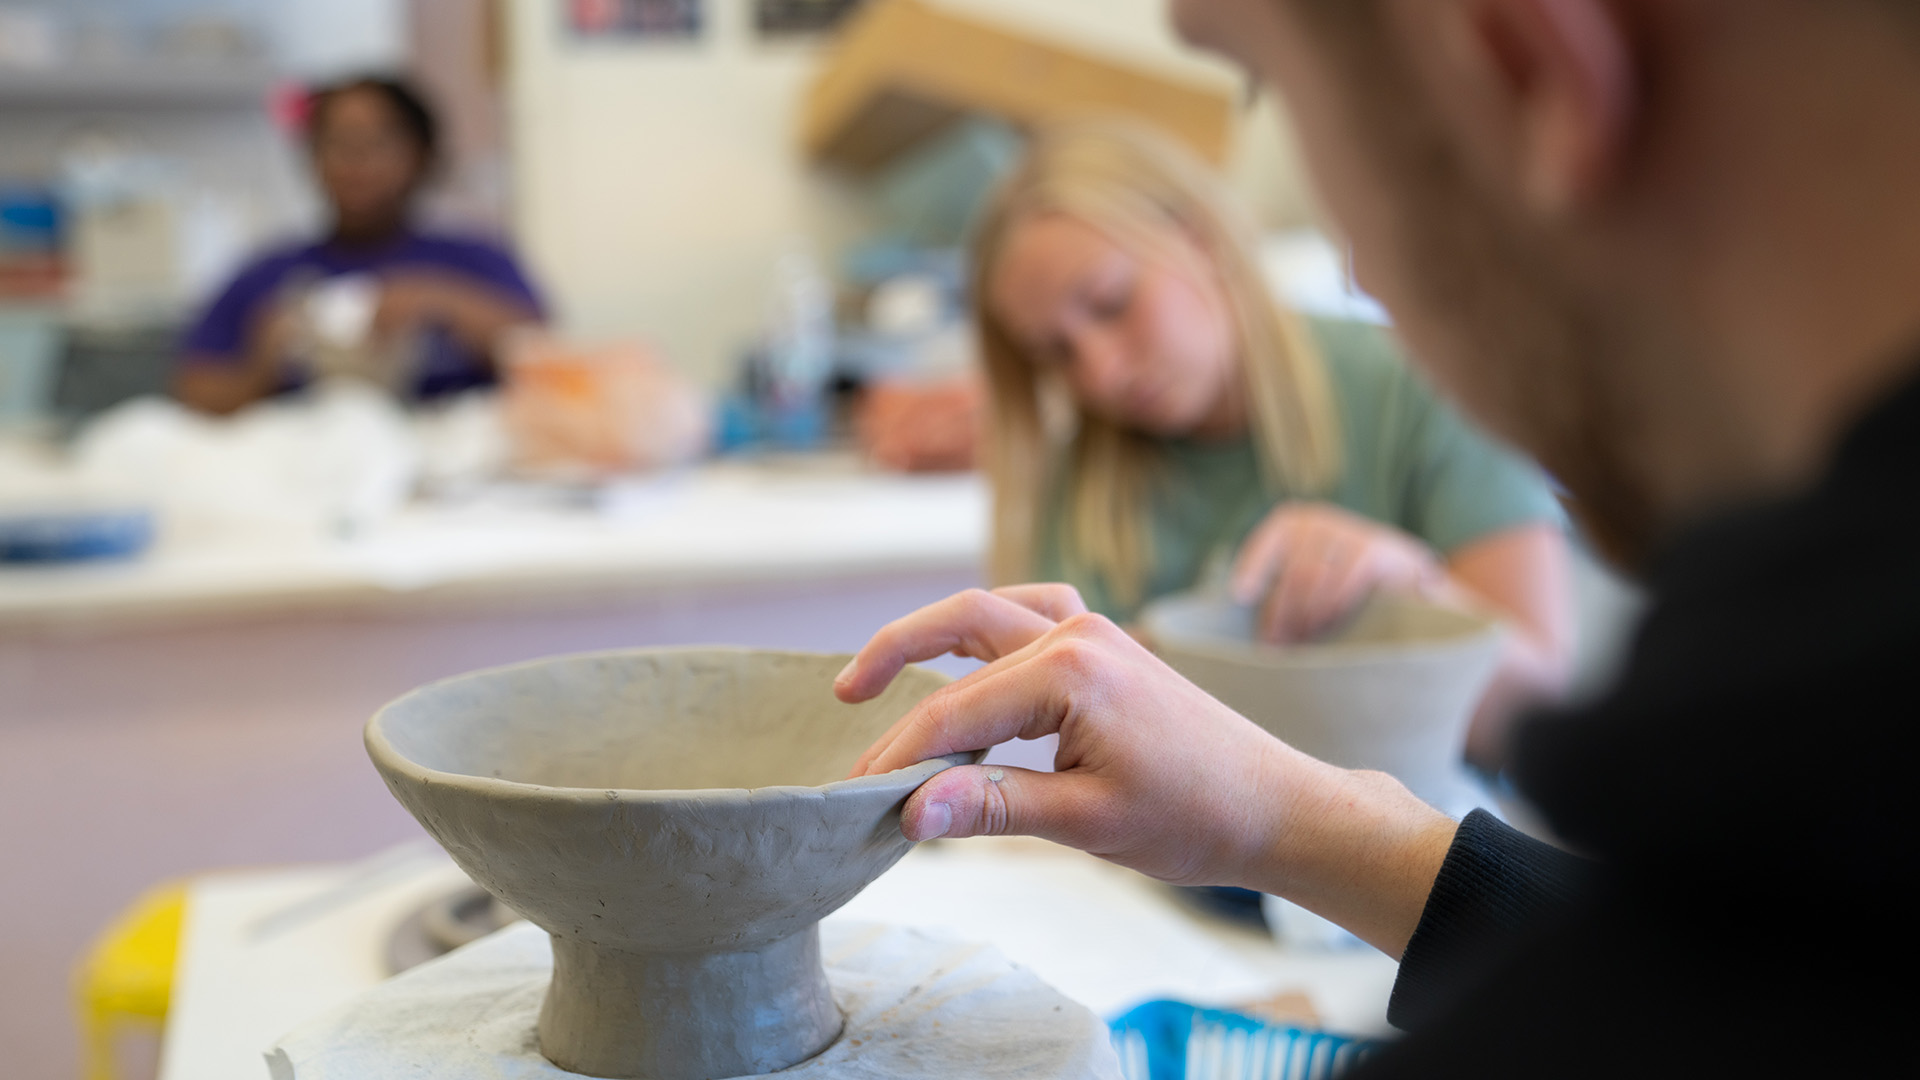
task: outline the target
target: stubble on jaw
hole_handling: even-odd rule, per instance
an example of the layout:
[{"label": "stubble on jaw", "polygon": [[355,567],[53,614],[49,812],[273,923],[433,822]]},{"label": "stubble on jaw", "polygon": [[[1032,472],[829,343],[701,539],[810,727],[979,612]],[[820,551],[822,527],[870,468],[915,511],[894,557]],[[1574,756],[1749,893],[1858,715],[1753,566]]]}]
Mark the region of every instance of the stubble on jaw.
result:
[{"label": "stubble on jaw", "polygon": [[1654,442],[1637,375],[1647,361],[1634,335],[1594,311],[1593,302],[1571,287],[1557,264],[1518,234],[1502,212],[1461,181],[1460,172],[1431,157],[1434,168],[1423,173],[1402,172],[1394,182],[1402,210],[1393,239],[1400,264],[1395,274],[1393,306],[1413,360],[1456,403],[1491,432],[1531,455],[1567,493],[1566,507],[1603,558],[1630,573],[1642,569],[1668,530],[1645,452]]}]

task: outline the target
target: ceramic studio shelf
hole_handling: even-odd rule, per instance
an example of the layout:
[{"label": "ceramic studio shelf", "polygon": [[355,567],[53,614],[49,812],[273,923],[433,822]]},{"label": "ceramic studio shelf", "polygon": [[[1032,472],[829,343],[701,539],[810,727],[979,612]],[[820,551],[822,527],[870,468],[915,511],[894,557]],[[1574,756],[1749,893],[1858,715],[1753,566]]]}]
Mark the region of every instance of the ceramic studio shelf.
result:
[{"label": "ceramic studio shelf", "polygon": [[135,61],[116,65],[84,64],[52,69],[21,69],[0,67],[0,108],[113,108],[118,109],[263,107],[276,76],[270,68],[256,63],[225,61],[181,62]]}]

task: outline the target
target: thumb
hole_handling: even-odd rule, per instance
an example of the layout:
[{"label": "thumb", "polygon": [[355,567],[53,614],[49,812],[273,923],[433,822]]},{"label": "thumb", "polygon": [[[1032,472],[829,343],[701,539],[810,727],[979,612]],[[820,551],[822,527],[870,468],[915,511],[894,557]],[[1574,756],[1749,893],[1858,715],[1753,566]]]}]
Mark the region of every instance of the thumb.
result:
[{"label": "thumb", "polygon": [[1067,779],[1058,774],[994,765],[976,765],[948,768],[927,781],[910,796],[902,809],[902,832],[913,841],[942,838],[962,838],[983,835],[1031,835],[1046,836],[1058,832],[1061,823],[1053,820],[1064,808],[1058,788]]}]

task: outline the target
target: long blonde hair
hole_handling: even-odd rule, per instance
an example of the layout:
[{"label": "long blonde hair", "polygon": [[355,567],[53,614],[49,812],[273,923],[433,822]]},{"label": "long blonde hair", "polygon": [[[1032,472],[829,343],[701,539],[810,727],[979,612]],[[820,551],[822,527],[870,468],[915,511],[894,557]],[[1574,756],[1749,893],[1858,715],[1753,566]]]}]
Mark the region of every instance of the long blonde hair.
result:
[{"label": "long blonde hair", "polygon": [[1054,485],[1053,465],[1063,457],[1071,480],[1062,540],[1070,563],[1102,576],[1117,601],[1138,603],[1153,556],[1146,515],[1156,461],[1151,438],[1084,411],[1022,351],[989,309],[987,288],[1010,235],[1024,221],[1056,212],[1083,221],[1144,258],[1170,257],[1182,232],[1213,262],[1235,330],[1249,417],[1266,480],[1298,494],[1324,494],[1341,468],[1339,423],[1322,357],[1296,315],[1275,299],[1259,266],[1256,231],[1208,168],[1168,138],[1135,126],[1113,122],[1080,122],[1040,132],[1021,166],[999,188],[983,215],[970,247],[976,328],[990,395],[986,464],[993,487],[994,519],[988,573],[996,585],[1029,579],[1035,574],[1043,502]]}]

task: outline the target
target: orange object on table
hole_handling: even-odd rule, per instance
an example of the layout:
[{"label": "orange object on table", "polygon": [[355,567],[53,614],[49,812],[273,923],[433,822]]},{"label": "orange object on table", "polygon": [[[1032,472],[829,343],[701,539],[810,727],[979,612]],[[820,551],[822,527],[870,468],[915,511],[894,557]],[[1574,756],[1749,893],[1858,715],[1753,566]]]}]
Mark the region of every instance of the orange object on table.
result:
[{"label": "orange object on table", "polygon": [[648,346],[632,342],[582,344],[542,334],[529,334],[513,340],[506,349],[504,411],[517,465],[527,469],[599,472],[622,472],[681,463],[698,457],[709,445],[713,420],[705,395],[668,367]]}]

